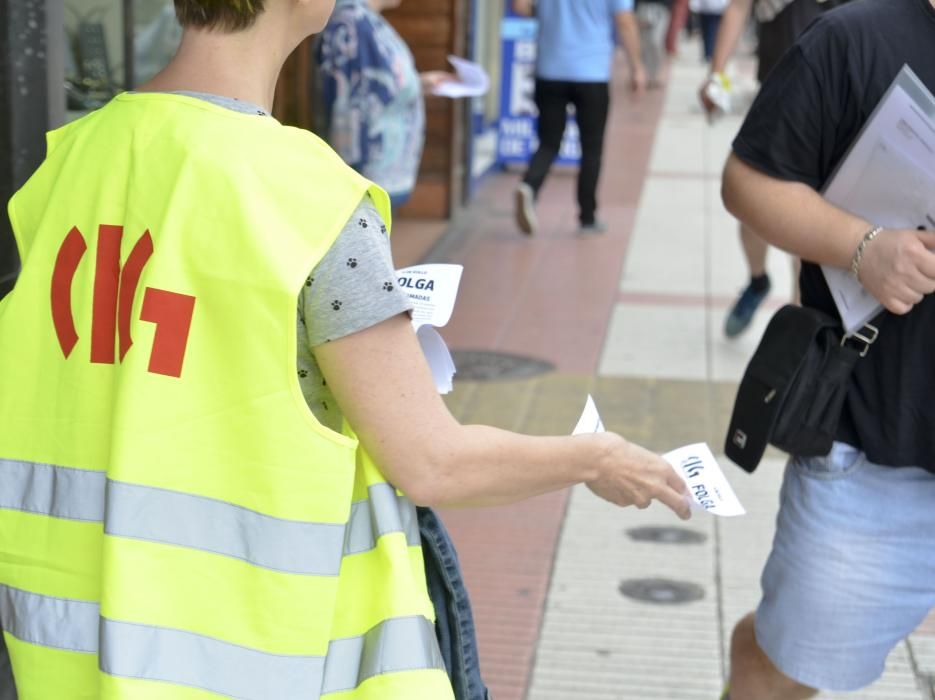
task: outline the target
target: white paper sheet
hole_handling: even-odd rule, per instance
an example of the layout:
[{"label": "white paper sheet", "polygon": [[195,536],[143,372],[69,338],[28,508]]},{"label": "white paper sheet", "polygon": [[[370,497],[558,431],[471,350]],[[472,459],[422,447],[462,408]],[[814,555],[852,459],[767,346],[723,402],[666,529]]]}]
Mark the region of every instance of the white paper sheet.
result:
[{"label": "white paper sheet", "polygon": [[596,407],[595,403],[591,395],[588,395],[584,410],[572,434],[574,435],[606,432]]},{"label": "white paper sheet", "polygon": [[[672,451],[662,456],[685,482],[690,492],[686,498],[694,510],[703,510],[714,515],[729,517],[742,515],[746,512],[706,443],[696,443]],[[605,432],[604,426],[592,396],[588,395],[583,412],[572,434],[574,435]]]},{"label": "white paper sheet", "polygon": [[[830,202],[877,225],[887,228],[935,228],[935,99],[909,68],[905,66],[876,109],[825,190],[824,196]],[[847,332],[857,331],[883,308],[848,271],[824,265],[823,271]]]},{"label": "white paper sheet", "polygon": [[663,457],[683,479],[688,486],[692,507],[720,516],[729,517],[742,515],[746,512],[706,443],[698,443],[683,447],[663,455]]},{"label": "white paper sheet", "polygon": [[408,296],[413,306],[412,323],[438,389],[441,394],[450,393],[453,387],[453,379],[456,369],[448,347],[436,329],[444,326],[449,322],[457,296],[463,269],[462,265],[431,264],[415,266],[397,270],[397,283]]},{"label": "white paper sheet", "polygon": [[456,372],[455,364],[446,343],[436,329],[430,325],[423,325],[417,329],[417,338],[431,370],[436,387],[441,394],[450,393],[453,389],[453,377]]},{"label": "white paper sheet", "polygon": [[490,80],[488,74],[479,64],[452,55],[447,58],[454,68],[458,81],[447,81],[434,88],[433,93],[438,96],[453,98],[476,97],[484,95],[490,90]]}]

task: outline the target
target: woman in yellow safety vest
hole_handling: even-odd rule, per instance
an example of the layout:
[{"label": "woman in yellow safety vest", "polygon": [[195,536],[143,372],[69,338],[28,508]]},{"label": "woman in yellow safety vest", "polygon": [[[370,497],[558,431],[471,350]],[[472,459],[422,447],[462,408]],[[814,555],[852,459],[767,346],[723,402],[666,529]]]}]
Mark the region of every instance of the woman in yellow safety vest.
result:
[{"label": "woman in yellow safety vest", "polygon": [[46,161],[9,204],[23,266],[15,288],[0,304],[0,622],[20,700],[185,700],[226,696],[255,700],[443,700],[455,694],[436,640],[414,505],[497,505],[581,483],[621,507],[660,501],[687,518],[682,481],[662,459],[612,433],[534,438],[454,420],[439,397],[408,317],[408,302],[396,287],[387,239],[389,199],[311,134],[281,125],[269,115],[281,64],[301,40],[324,27],[333,3],[328,0],[175,0],[184,38],[175,59],[149,83],[50,135]]}]

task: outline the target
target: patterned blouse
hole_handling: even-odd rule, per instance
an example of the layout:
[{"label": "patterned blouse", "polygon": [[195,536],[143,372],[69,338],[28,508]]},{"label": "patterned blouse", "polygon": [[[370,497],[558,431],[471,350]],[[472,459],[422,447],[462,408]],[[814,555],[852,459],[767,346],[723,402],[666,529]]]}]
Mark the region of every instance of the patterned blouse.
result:
[{"label": "patterned blouse", "polygon": [[316,56],[319,65],[326,138],[345,161],[365,176],[381,186],[396,200],[408,196],[414,187],[425,140],[425,111],[420,79],[412,54],[402,38],[382,16],[371,9],[365,0],[338,0],[335,10],[319,41]]}]

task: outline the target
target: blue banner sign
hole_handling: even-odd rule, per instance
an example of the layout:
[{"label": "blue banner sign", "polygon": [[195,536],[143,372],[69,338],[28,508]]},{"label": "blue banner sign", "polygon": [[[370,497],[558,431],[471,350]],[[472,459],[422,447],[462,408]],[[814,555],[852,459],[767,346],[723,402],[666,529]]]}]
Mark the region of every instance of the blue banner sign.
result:
[{"label": "blue banner sign", "polygon": [[[538,148],[536,124],[538,114],[534,98],[537,43],[537,23],[536,19],[514,16],[509,9],[501,25],[503,48],[503,63],[498,148],[498,161],[503,164],[526,164]],[[577,165],[580,159],[580,135],[571,109],[558,160],[560,164]]]}]

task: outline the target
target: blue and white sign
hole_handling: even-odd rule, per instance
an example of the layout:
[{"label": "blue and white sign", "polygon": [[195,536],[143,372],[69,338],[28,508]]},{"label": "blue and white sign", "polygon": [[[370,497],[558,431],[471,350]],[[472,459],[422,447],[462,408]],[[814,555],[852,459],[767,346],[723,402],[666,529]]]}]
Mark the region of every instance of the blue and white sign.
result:
[{"label": "blue and white sign", "polygon": [[[498,159],[501,164],[527,163],[538,148],[536,125],[538,114],[534,99],[535,87],[535,74],[538,28],[536,19],[515,16],[509,8],[502,22],[503,62],[498,149]],[[580,136],[571,110],[559,156],[558,163],[574,165],[580,161]]]}]

